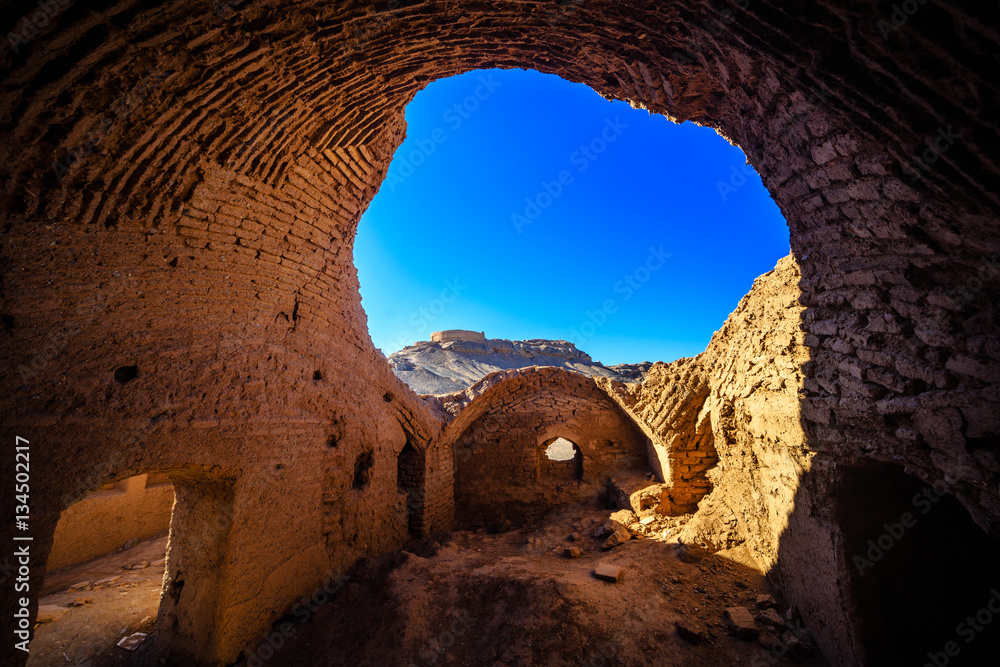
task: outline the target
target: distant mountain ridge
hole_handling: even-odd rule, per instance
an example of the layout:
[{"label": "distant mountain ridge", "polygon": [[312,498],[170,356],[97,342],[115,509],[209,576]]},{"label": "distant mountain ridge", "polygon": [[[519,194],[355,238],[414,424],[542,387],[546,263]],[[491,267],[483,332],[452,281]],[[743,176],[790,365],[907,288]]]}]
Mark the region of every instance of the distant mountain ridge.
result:
[{"label": "distant mountain ridge", "polygon": [[485,376],[495,371],[535,366],[555,366],[578,372],[591,377],[600,376],[624,382],[640,382],[652,362],[607,366],[595,361],[572,343],[562,340],[533,339],[518,341],[503,339],[486,339],[483,333],[454,330],[432,334],[432,341],[422,341],[390,355],[388,359],[395,374],[419,394],[446,394],[466,389]]}]

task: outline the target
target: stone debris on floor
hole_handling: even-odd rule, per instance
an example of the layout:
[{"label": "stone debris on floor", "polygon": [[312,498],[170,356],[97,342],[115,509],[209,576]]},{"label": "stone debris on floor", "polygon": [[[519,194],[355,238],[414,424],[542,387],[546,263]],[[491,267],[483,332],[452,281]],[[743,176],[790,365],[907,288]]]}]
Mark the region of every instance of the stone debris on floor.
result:
[{"label": "stone debris on floor", "polygon": [[594,570],[594,576],[599,579],[610,582],[617,583],[621,578],[623,574],[623,570],[621,567],[604,563],[599,563]]}]

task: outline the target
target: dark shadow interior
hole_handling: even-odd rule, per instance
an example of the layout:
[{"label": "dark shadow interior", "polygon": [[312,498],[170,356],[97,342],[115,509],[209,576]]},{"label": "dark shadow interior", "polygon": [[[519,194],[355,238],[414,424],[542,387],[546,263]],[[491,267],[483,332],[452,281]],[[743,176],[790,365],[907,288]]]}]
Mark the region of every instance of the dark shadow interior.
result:
[{"label": "dark shadow interior", "polygon": [[1000,650],[1000,546],[974,523],[965,509],[947,490],[943,482],[937,489],[907,474],[897,465],[875,465],[845,469],[838,501],[838,518],[844,534],[844,559],[851,576],[849,593],[854,608],[867,665],[996,665]]},{"label": "dark shadow interior", "polygon": [[407,497],[406,504],[408,520],[408,530],[411,535],[417,537],[423,534],[424,526],[424,516],[423,512],[424,500],[424,456],[408,441],[398,456],[397,463],[397,489],[399,493],[405,493]]}]

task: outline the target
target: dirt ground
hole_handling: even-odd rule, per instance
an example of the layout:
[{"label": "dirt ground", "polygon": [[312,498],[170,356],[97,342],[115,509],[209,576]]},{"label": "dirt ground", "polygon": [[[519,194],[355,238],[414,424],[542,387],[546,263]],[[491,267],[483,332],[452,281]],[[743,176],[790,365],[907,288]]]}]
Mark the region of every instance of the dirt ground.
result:
[{"label": "dirt ground", "polygon": [[[56,570],[46,576],[39,607],[50,615],[60,615],[56,620],[38,624],[30,648],[28,667],[113,664],[128,657],[125,650],[115,645],[120,639],[135,632],[152,632],[158,607],[162,583],[167,536],[163,535],[137,544],[132,548],[106,555],[90,561]],[[83,603],[78,606],[66,607],[78,601]]]},{"label": "dirt ground", "polygon": [[[553,513],[537,525],[496,534],[462,531],[437,535],[390,560],[361,563],[340,586],[333,601],[310,609],[308,601],[274,624],[274,631],[243,657],[238,665],[298,665],[402,666],[447,665],[477,667],[488,665],[732,665],[827,664],[819,657],[793,661],[774,633],[763,632],[758,640],[741,640],[727,633],[724,608],[739,605],[758,613],[758,595],[771,593],[761,572],[727,558],[677,544],[663,537],[658,525],[655,538],[634,539],[605,553],[591,532],[606,521],[611,511],[577,506]],[[600,580],[593,575],[599,562],[622,567],[624,575],[618,584]],[[703,637],[698,645],[679,636],[676,623]],[[575,546],[583,551],[579,558],[565,558],[563,549]],[[684,518],[666,520],[676,526]]]},{"label": "dirt ground", "polygon": [[[364,559],[342,576],[331,576],[325,589],[303,599],[236,662],[239,667],[283,666],[418,667],[430,666],[481,667],[489,665],[604,666],[827,665],[820,657],[804,657],[803,642],[791,638],[804,633],[792,611],[787,627],[768,627],[758,621],[759,638],[739,639],[727,626],[724,609],[741,605],[761,619],[771,592],[762,573],[739,562],[739,553],[714,554],[678,543],[672,537],[688,517],[663,518],[643,528],[649,537],[637,538],[605,552],[592,533],[608,519],[612,511],[589,506],[559,509],[537,524],[488,534],[485,530],[438,533],[380,561]],[[158,602],[162,565],[137,571],[121,570],[122,565],[162,556],[166,544],[162,538],[54,575],[48,588],[61,591],[45,597],[44,604],[61,604],[83,596],[94,601],[69,610],[60,620],[39,626],[30,665],[162,665],[150,637],[133,653],[114,646],[120,638],[138,630],[151,632]],[[123,574],[118,582],[82,591],[65,591],[68,584]],[[595,568],[602,563],[623,568],[617,584],[594,577]],[[565,557],[565,548],[579,547],[579,557]],[[786,609],[780,604],[769,615],[784,618]],[[793,641],[791,650],[780,638]]]}]

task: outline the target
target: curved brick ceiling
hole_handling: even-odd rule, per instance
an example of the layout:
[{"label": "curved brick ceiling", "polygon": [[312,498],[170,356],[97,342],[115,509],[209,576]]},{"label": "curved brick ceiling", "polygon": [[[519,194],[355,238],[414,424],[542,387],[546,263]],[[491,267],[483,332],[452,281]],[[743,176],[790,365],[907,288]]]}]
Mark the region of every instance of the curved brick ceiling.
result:
[{"label": "curved brick ceiling", "polygon": [[[873,459],[900,463],[923,480],[944,480],[986,531],[1000,537],[997,442],[1000,431],[1000,339],[994,298],[1000,200],[997,8],[979,3],[927,3],[891,31],[870,3],[821,0],[791,7],[775,2],[568,2],[357,2],[237,0],[46,4],[36,31],[24,32],[21,9],[2,2],[5,32],[22,31],[15,47],[2,53],[0,110],[1,364],[13,370],[0,379],[2,428],[45,435],[46,453],[35,474],[43,556],[64,497],[143,470],[182,469],[195,487],[269,475],[250,497],[239,480],[228,497],[239,521],[275,503],[294,502],[285,523],[227,537],[234,558],[225,590],[235,601],[267,600],[269,604],[226,607],[212,650],[228,659],[298,593],[319,584],[325,563],[312,547],[320,522],[304,508],[340,503],[359,443],[378,443],[371,494],[381,493],[380,466],[405,444],[405,431],[434,435],[433,420],[391,373],[368,336],[350,251],[355,229],[404,134],[403,109],[419,88],[436,78],[484,67],[527,67],[558,75],[665,115],[713,126],[743,149],[784,213],[799,268],[808,349],[801,417],[814,444],[845,462]],[[392,547],[394,538],[366,532],[374,522],[328,512],[321,521],[330,562]],[[287,478],[295,476],[300,495],[286,501]],[[350,527],[353,543],[337,537]]]}]

